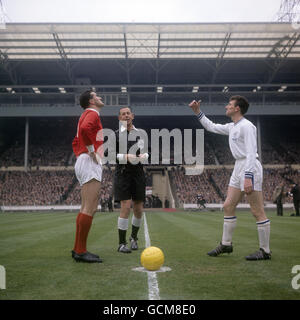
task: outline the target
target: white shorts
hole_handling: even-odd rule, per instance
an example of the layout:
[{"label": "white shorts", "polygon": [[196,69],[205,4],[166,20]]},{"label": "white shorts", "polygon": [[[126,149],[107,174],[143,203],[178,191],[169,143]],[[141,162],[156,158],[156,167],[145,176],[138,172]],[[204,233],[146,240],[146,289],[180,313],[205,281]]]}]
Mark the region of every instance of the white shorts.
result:
[{"label": "white shorts", "polygon": [[87,153],[82,153],[77,159],[75,165],[75,173],[80,185],[81,186],[86,183],[93,179],[95,179],[100,182],[101,182],[102,178],[102,165],[100,164],[96,164],[92,159]]},{"label": "white shorts", "polygon": [[[229,186],[239,189],[244,192],[245,167],[246,161],[246,159],[242,159],[240,160],[236,160],[233,172],[230,179]],[[255,168],[254,168],[252,184],[253,184],[253,189],[256,191],[262,191],[263,175],[263,169],[261,164],[259,160],[257,159],[256,158]]]}]

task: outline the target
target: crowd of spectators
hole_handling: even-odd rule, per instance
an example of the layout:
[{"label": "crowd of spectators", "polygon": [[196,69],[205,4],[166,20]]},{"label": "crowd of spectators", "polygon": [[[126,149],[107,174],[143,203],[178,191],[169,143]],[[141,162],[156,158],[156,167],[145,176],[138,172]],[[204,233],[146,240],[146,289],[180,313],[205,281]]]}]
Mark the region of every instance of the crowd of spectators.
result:
[{"label": "crowd of spectators", "polygon": [[300,179],[299,172],[296,170],[294,170],[290,167],[292,166],[287,165],[282,171],[281,173],[284,177],[286,181],[290,183],[294,183],[298,184],[300,183]]},{"label": "crowd of spectators", "polygon": [[272,147],[272,146],[267,140],[263,138],[262,141],[262,147],[261,145],[262,153],[262,163],[265,164],[280,164],[284,163],[284,161],[282,157],[277,151],[276,149]]},{"label": "crowd of spectators", "polygon": [[29,152],[29,156],[28,160],[29,166],[39,166],[37,167],[44,166],[64,166],[64,167],[68,166],[68,161],[72,153],[72,149],[70,148],[66,148],[65,145],[58,145],[51,144],[41,147],[32,147],[32,150]]},{"label": "crowd of spectators", "polygon": [[[80,187],[72,170],[52,171],[37,170],[25,172],[21,171],[0,171],[0,205],[56,205],[60,204],[71,205],[76,205],[80,204]],[[180,207],[185,203],[197,203],[196,194],[202,194],[207,203],[222,203],[226,197],[226,193],[232,169],[223,168],[215,169],[207,169],[200,175],[189,176],[185,174],[185,169],[181,166],[173,167],[169,172],[171,185],[173,186],[174,195]],[[285,169],[265,168],[264,173],[263,189],[264,201],[268,203],[272,202],[272,198],[273,192],[278,185],[284,182],[286,194],[289,190],[292,183],[300,183],[300,174],[297,170],[293,170],[288,165]],[[102,188],[100,192],[100,204],[108,205],[113,195],[113,171],[109,168],[104,168],[103,175]],[[161,203],[156,200],[154,196],[150,195],[146,197],[145,207],[160,207]],[[148,182],[148,186],[152,185],[152,175],[148,171],[146,175]],[[286,195],[285,202],[292,202],[292,198]],[[246,198],[242,202],[246,202]]]},{"label": "crowd of spectators", "polygon": [[[74,160],[69,164],[69,160],[72,154],[72,145],[71,147],[72,140],[64,138],[56,137],[57,138],[51,139],[44,143],[29,143],[28,150],[28,164],[29,168],[37,166],[64,166],[73,165]],[[21,143],[17,141],[14,145],[7,149],[1,154],[0,161],[0,167],[24,166],[25,149],[24,142]]]},{"label": "crowd of spectators", "polygon": [[205,140],[204,147],[204,164],[207,165],[216,165],[216,158],[214,150],[208,142],[208,141]]},{"label": "crowd of spectators", "polygon": [[24,146],[24,142],[20,143],[19,141],[16,141],[14,145],[4,151],[0,156],[0,169],[1,167],[18,166],[24,166],[24,153],[25,149]]},{"label": "crowd of spectators", "polygon": [[[221,168],[217,169],[211,169],[205,170],[203,174],[198,176],[186,176],[183,168],[179,167],[170,171],[170,176],[173,184],[176,190],[176,196],[180,204],[187,203],[196,203],[196,194],[202,194],[207,203],[221,203],[226,197],[227,188],[231,175],[232,169]],[[264,169],[263,193],[264,201],[267,203],[271,203],[273,193],[276,187],[282,183],[284,184],[286,193],[290,190],[290,186],[292,182],[300,184],[300,173],[296,170],[292,170],[288,167],[284,169]],[[293,199],[287,195],[285,201],[291,203]],[[247,202],[246,195],[241,202],[245,203]]]},{"label": "crowd of spectators", "polygon": [[274,191],[276,187],[280,185],[284,180],[283,176],[281,174],[283,173],[282,170],[274,169],[264,169],[263,184],[263,189],[264,201],[268,202],[272,200],[272,196]]},{"label": "crowd of spectators", "polygon": [[[29,167],[42,166],[70,166],[74,165],[76,159],[72,155],[72,140],[73,138],[71,129],[68,136],[55,135],[51,136],[47,134],[42,138],[38,139],[33,137],[29,139],[28,154],[28,163]],[[262,139],[262,164],[296,164],[300,163],[300,152],[299,143],[288,141],[279,142],[276,148],[269,143],[267,139]],[[204,142],[204,161],[205,165],[223,165],[234,164],[234,159],[230,151],[228,143],[228,137],[215,134],[213,139],[210,135],[206,135]],[[25,150],[24,143],[24,139],[17,139],[14,144],[6,148],[0,155],[0,167],[20,166],[24,166],[24,156]],[[171,158],[170,165],[174,164],[174,155],[171,143]],[[192,154],[195,155],[195,149]]]},{"label": "crowd of spectators", "polygon": [[[113,172],[109,169],[105,169],[102,173],[102,180],[100,194],[100,203],[103,202],[101,203],[107,202],[110,196],[112,196],[113,180]],[[77,180],[74,184],[73,189],[69,192],[68,196],[64,202],[64,204],[69,205],[77,205],[81,203],[81,196],[80,194],[81,188]]]},{"label": "crowd of spectators", "polygon": [[300,164],[300,153],[299,142],[291,141],[287,140],[283,138],[276,141],[276,144],[272,144],[266,139],[262,137],[262,160],[263,164]]},{"label": "crowd of spectators", "polygon": [[[0,205],[53,205],[57,204],[74,205],[80,204],[80,187],[72,170],[63,170],[47,171],[40,168],[45,166],[62,167],[73,167],[76,159],[72,153],[72,141],[75,134],[78,117],[64,119],[52,118],[29,119],[28,159],[29,171],[0,171]],[[207,203],[220,203],[224,201],[232,169],[223,168],[213,169],[206,169],[201,175],[195,176],[186,175],[183,167],[179,166],[170,170],[170,180],[175,198],[181,207],[184,203],[197,203],[196,194],[201,194],[205,199]],[[262,163],[274,165],[283,164],[300,164],[300,142],[298,133],[297,120],[291,118],[287,120],[281,119],[261,119],[261,137]],[[25,126],[18,131],[14,130],[21,125],[12,120],[11,125],[7,125],[6,131],[0,130],[0,167],[24,167],[25,139]],[[204,165],[234,165],[234,160],[230,151],[227,136],[218,135],[205,131],[204,135]],[[286,194],[290,189],[292,182],[300,184],[300,174],[288,166],[284,169],[272,168],[264,168],[263,196],[265,202],[271,202],[274,189],[283,182]],[[103,187],[100,194],[100,204],[107,206],[111,200],[113,185],[113,171],[108,167],[103,172]],[[161,204],[150,194],[146,199],[145,206],[153,207]],[[151,173],[146,172],[146,186],[153,186]],[[170,143],[172,163],[174,163],[174,144]],[[285,202],[292,202],[292,198],[286,195]],[[150,127],[145,129],[150,133]],[[219,119],[212,119],[219,123]],[[228,118],[222,120],[229,122]]]},{"label": "crowd of spectators", "polygon": [[229,183],[230,178],[232,171],[232,169],[220,168],[221,169],[213,170],[208,170],[209,173],[211,177],[219,191],[222,197],[222,199],[225,199],[226,197],[227,187]]},{"label": "crowd of spectators", "polygon": [[283,169],[264,169],[264,178],[263,187],[264,197],[265,201],[272,202],[272,195],[275,188],[283,183],[284,187],[284,193],[285,195],[284,202],[288,203],[292,203],[293,199],[288,194],[291,188],[291,184],[295,183],[298,184],[300,183],[300,172],[292,169],[288,166]]},{"label": "crowd of spectators", "polygon": [[[35,119],[29,121],[28,140],[28,163],[29,167],[42,166],[67,166],[72,153],[72,141],[76,133],[76,123],[73,121],[69,121],[50,119],[45,119],[33,120]],[[24,166],[25,150],[25,133],[19,130],[17,133],[12,132],[12,137],[5,142],[1,147],[0,152],[0,167]]]},{"label": "crowd of spectators", "polygon": [[210,150],[213,151],[217,159],[218,163],[218,164],[223,165],[233,164],[234,163],[234,159],[229,148],[228,137],[229,136],[218,135],[214,134],[214,135],[210,134],[206,134],[205,137],[205,141],[207,141]]},{"label": "crowd of spectators", "polygon": [[0,205],[48,205],[59,204],[63,202],[64,195],[68,192],[69,187],[73,181],[74,173],[69,171],[35,171],[31,172],[9,171],[0,171],[0,179],[1,183],[0,196]]},{"label": "crowd of spectators", "polygon": [[175,196],[179,202],[179,206],[183,206],[184,203],[196,203],[196,195],[199,193],[203,195],[205,199],[208,203],[220,203],[222,200],[211,183],[209,178],[208,171],[204,171],[201,175],[186,175],[184,167],[177,167],[171,169],[170,174],[171,182],[175,188],[176,192]]},{"label": "crowd of spectators", "polygon": [[281,141],[280,144],[281,146],[284,150],[285,151],[282,156],[283,156],[284,163],[288,164],[292,164],[294,163],[299,164],[300,162],[300,153],[299,142],[284,140],[286,141]]}]

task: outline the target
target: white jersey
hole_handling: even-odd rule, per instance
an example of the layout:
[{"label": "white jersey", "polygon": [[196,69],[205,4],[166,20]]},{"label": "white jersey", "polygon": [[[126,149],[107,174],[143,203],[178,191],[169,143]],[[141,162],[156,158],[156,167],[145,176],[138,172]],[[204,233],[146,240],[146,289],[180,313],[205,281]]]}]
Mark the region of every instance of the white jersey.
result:
[{"label": "white jersey", "polygon": [[257,151],[257,139],[256,128],[253,123],[243,117],[236,123],[232,122],[224,125],[220,124],[215,124],[205,116],[203,112],[200,112],[197,116],[199,121],[205,129],[211,132],[224,135],[229,135],[229,144],[231,152],[233,156],[236,160],[244,159],[246,160],[245,167],[245,177],[249,178],[253,178],[253,174],[258,156]]}]

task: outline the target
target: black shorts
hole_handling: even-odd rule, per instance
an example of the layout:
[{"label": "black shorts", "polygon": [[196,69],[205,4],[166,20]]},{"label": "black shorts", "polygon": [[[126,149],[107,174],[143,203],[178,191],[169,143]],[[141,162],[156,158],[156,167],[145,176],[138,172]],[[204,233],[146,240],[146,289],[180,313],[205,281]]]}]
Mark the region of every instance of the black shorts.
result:
[{"label": "black shorts", "polygon": [[120,173],[116,172],[114,179],[114,195],[115,201],[127,200],[131,199],[135,201],[145,201],[146,182],[144,173],[143,171],[135,172],[125,172]]}]

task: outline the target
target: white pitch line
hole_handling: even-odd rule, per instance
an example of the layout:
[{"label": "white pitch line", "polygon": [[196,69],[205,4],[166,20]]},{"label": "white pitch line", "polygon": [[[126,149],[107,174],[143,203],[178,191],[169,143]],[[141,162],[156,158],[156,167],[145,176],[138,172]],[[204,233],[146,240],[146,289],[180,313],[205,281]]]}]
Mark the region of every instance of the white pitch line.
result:
[{"label": "white pitch line", "polygon": [[[147,271],[148,280],[149,300],[160,300],[158,283],[156,275],[156,272],[151,271]],[[146,247],[152,246],[151,245],[148,228],[145,211],[143,214],[144,220],[144,227],[145,239],[145,243]]]}]

